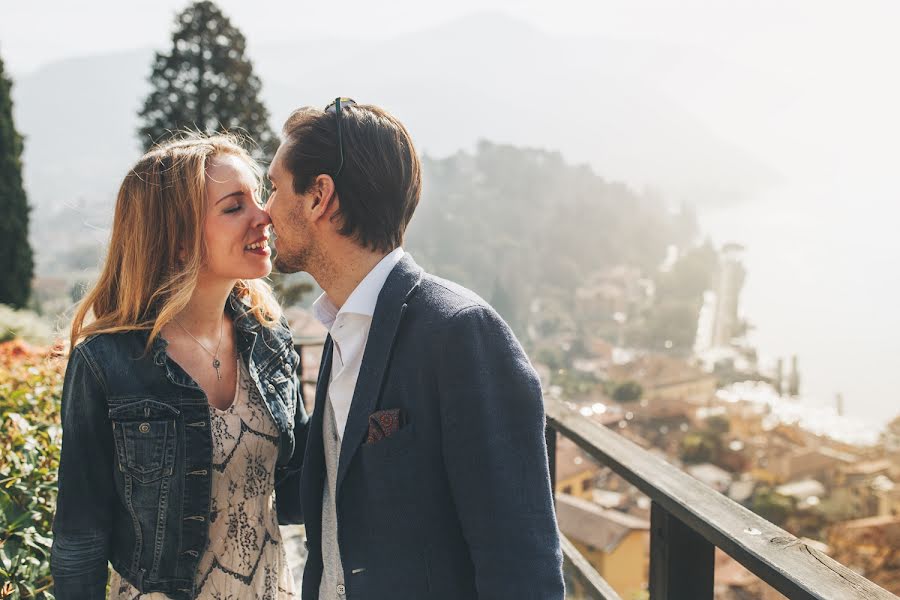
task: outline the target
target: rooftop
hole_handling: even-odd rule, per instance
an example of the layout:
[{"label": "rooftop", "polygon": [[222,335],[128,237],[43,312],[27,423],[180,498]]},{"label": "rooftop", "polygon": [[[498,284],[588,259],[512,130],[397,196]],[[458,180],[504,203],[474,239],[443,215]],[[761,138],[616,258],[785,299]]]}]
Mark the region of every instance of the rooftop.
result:
[{"label": "rooftop", "polygon": [[569,538],[595,547],[605,552],[612,552],[631,531],[649,531],[649,522],[616,510],[605,509],[591,502],[566,494],[557,494],[557,516],[560,530]]}]

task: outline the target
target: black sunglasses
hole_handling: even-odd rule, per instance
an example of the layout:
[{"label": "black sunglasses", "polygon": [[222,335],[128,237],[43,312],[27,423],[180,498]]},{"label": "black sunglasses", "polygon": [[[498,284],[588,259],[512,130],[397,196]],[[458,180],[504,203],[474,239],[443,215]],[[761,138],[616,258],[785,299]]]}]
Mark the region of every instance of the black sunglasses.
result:
[{"label": "black sunglasses", "polygon": [[355,105],[357,103],[350,98],[344,97],[338,97],[326,107],[324,112],[334,112],[336,119],[337,136],[339,151],[339,161],[338,166],[332,177],[336,178],[343,168],[344,162],[343,148],[341,130],[341,119],[342,105],[347,106]]}]

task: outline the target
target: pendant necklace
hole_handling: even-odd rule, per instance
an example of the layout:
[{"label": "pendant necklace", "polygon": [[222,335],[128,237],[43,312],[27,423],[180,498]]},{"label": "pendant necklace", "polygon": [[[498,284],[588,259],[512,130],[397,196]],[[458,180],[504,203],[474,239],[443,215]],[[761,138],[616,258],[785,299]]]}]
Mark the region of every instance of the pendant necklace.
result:
[{"label": "pendant necklace", "polygon": [[217,379],[221,381],[221,376],[220,371],[221,363],[218,357],[218,354],[222,338],[224,319],[224,314],[220,326],[220,333],[215,352],[211,351],[186,329],[177,319],[173,319],[185,332],[213,358],[212,365],[215,370],[217,375]]}]

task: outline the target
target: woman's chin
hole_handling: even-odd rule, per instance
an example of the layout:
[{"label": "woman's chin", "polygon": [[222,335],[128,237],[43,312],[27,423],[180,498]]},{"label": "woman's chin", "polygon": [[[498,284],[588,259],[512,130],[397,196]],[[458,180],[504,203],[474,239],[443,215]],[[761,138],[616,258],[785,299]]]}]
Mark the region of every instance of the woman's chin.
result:
[{"label": "woman's chin", "polygon": [[254,275],[244,278],[247,279],[251,279],[262,278],[268,276],[272,271],[272,262],[267,258],[264,265],[262,265],[254,270]]},{"label": "woman's chin", "polygon": [[234,278],[239,279],[245,279],[245,280],[262,278],[268,276],[272,271],[272,262],[267,256],[264,261],[253,261],[257,263],[252,265],[247,265],[235,274]]}]

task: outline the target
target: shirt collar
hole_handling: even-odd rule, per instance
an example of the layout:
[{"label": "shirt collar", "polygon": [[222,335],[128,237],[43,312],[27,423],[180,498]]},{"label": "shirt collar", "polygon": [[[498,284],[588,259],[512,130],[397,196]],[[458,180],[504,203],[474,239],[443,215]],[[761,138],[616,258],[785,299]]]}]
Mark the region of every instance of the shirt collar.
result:
[{"label": "shirt collar", "polygon": [[398,247],[384,257],[366,276],[357,286],[339,310],[324,292],[313,304],[312,311],[317,320],[330,330],[339,314],[358,314],[373,318],[378,298],[387,278],[395,266],[403,257],[405,253],[402,248]]}]

